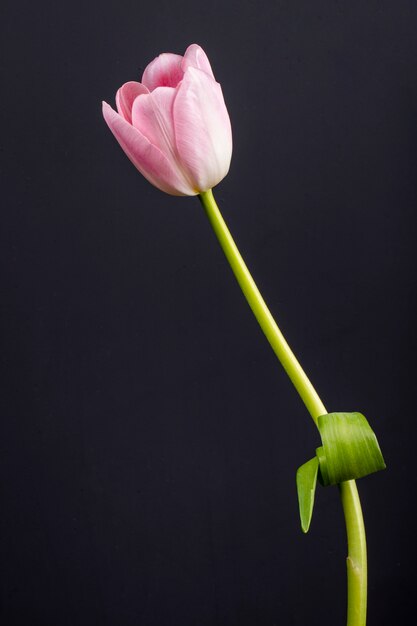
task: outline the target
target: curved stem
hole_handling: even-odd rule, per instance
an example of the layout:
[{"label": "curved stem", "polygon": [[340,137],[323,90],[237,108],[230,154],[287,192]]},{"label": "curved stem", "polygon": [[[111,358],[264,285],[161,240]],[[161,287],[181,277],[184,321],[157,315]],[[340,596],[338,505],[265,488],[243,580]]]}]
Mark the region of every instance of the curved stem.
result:
[{"label": "curved stem", "polygon": [[[226,257],[245,296],[257,320],[277,357],[284,368],[316,424],[319,416],[327,413],[324,405],[278,327],[254,281],[222,217],[211,190],[199,194],[199,198]],[[347,559],[348,577],[348,607],[347,626],[366,626],[367,571],[365,530],[359,496],[355,481],[351,480],[340,484],[340,491],[346,523],[348,543],[348,555]]]},{"label": "curved stem", "polygon": [[317,393],[285,339],[277,325],[254,281],[224,221],[215,201],[211,190],[200,194],[200,199],[219,242],[241,288],[254,314],[273,350],[287,373],[316,424],[318,416],[328,413]]}]

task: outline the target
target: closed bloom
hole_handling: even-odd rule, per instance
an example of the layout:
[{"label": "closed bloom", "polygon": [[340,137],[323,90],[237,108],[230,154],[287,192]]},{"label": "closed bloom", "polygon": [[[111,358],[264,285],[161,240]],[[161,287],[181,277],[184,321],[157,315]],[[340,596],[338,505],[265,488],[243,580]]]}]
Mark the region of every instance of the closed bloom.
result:
[{"label": "closed bloom", "polygon": [[129,158],[146,179],[164,192],[174,195],[195,195],[212,188],[225,177],[229,169],[232,151],[232,140],[231,127],[220,84],[216,82],[207,56],[200,46],[193,44],[187,48],[184,56],[168,53],[161,54],[146,67],[141,82],[127,82],[116,93],[117,112],[103,101],[103,115],[110,129]]}]

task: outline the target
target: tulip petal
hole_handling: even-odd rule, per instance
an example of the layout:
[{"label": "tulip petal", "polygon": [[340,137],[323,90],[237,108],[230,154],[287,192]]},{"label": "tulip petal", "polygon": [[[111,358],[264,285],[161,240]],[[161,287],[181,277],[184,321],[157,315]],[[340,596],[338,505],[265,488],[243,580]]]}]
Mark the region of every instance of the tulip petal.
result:
[{"label": "tulip petal", "polygon": [[151,91],[158,87],[164,86],[169,87],[176,87],[183,77],[184,72],[181,67],[183,57],[180,55],[169,53],[162,53],[145,68],[142,78],[142,83]]},{"label": "tulip petal", "polygon": [[179,174],[177,170],[161,151],[149,141],[146,137],[141,134],[139,130],[131,125],[120,115],[110,107],[107,103],[103,102],[103,116],[113,134],[126,154],[135,166],[145,177],[152,184],[161,190],[172,195],[195,195],[194,191]]},{"label": "tulip petal", "polygon": [[224,101],[221,86],[207,74],[202,71],[189,66],[179,87],[174,103],[173,114],[177,149],[180,161],[188,170],[199,191],[204,191],[211,188],[223,179],[229,169],[232,151],[232,138],[230,121]]},{"label": "tulip petal", "polygon": [[214,76],[209,60],[205,52],[199,45],[195,44],[191,44],[187,49],[184,55],[182,63],[182,67],[184,74],[188,67],[193,67],[202,70],[213,78]]},{"label": "tulip petal", "polygon": [[158,87],[153,92],[142,96],[134,102],[132,110],[132,124],[136,128],[165,154],[171,154],[172,150],[175,145],[175,139],[172,114],[173,103],[176,93],[175,89],[167,87]]},{"label": "tulip petal", "polygon": [[132,117],[131,112],[133,103],[137,96],[144,94],[148,94],[149,90],[143,84],[133,81],[129,81],[122,86],[117,92],[116,97],[116,104],[118,112],[124,119],[130,123],[132,122]]},{"label": "tulip petal", "polygon": [[[132,124],[136,128],[154,145],[158,147],[171,163],[173,167],[177,169],[180,176],[186,178],[188,174],[187,170],[180,167],[176,147],[175,132],[173,118],[173,105],[177,92],[175,89],[168,87],[158,87],[148,95],[144,95],[136,99],[133,105],[132,114]],[[191,179],[187,184],[193,187]]]}]

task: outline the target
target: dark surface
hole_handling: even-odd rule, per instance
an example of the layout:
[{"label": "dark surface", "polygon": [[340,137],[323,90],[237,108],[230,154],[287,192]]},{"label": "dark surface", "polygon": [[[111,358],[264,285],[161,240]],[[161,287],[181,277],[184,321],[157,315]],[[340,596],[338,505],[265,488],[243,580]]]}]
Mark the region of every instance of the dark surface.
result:
[{"label": "dark surface", "polygon": [[0,519],[1,623],[5,626],[205,626],[342,625],[345,620],[345,533],[337,489],[320,489],[310,534],[303,536],[299,528],[294,472],[319,443],[314,426],[259,330],[228,268],[196,198],[172,198],[151,187],[130,164],[101,119],[100,100],[114,101],[115,90],[126,80],[139,79],[144,66],[163,50],[181,53],[194,41],[205,47],[226,98],[235,134],[231,172],[215,192],[225,217],[276,318],[330,410],[362,410],[378,434],[389,470],[359,482],[367,525],[370,569],[369,626],[411,623],[407,613],[414,605],[416,467],[415,463],[417,118],[417,7],[414,0],[353,2],[161,2],[49,2],[2,2],[1,21],[3,199],[1,238],[1,511]]}]

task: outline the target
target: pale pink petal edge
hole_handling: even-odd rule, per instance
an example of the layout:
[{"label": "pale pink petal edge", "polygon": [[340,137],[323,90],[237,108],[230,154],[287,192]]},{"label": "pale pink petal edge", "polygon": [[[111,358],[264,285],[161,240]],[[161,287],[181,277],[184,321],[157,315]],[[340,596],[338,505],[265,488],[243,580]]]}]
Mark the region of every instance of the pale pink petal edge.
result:
[{"label": "pale pink petal edge", "polygon": [[121,147],[134,165],[144,176],[149,182],[161,190],[172,195],[196,195],[196,191],[187,186],[184,180],[178,176],[178,174],[163,153],[136,129],[121,116],[107,103],[103,101],[103,116],[111,131]]}]

